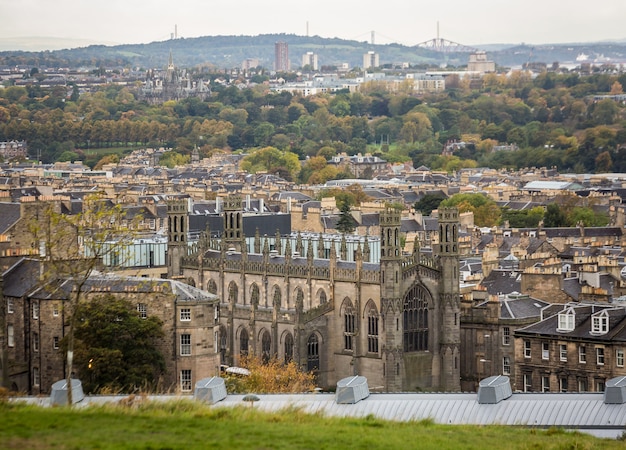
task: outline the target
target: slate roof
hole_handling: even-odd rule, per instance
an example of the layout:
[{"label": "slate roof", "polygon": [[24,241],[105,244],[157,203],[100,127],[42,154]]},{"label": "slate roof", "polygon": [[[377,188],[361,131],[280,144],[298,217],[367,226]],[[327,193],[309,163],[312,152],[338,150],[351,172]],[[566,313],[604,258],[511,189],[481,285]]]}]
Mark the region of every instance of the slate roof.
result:
[{"label": "slate roof", "polygon": [[[566,338],[592,340],[603,342],[609,341],[614,342],[626,342],[626,307],[607,304],[595,303],[570,303],[563,305],[559,305],[560,309],[551,308],[549,317],[544,313],[544,319],[534,324],[516,330],[515,334],[525,335],[526,334],[553,336],[558,336],[562,339]],[[605,334],[592,334],[592,314],[600,312],[605,309],[609,315],[609,331]],[[575,312],[575,326],[573,331],[557,331],[558,327],[558,312],[563,311],[569,308],[573,308]]]},{"label": "slate roof", "polygon": [[549,305],[549,303],[544,301],[527,296],[516,296],[512,295],[504,297],[500,302],[501,304],[500,318],[505,319],[519,319],[540,318],[542,309]]},{"label": "slate roof", "polygon": [[509,294],[521,291],[520,273],[516,271],[495,269],[491,271],[491,273],[481,281],[480,285],[486,288],[488,293],[492,295]]},{"label": "slate roof", "polygon": [[407,233],[408,232],[414,232],[419,231],[424,229],[425,228],[414,219],[403,219],[405,218],[401,219],[401,232]]},{"label": "slate roof", "polygon": [[19,298],[25,295],[37,286],[39,278],[39,270],[40,265],[38,260],[23,258],[3,273],[3,294],[6,296]]},{"label": "slate roof", "polygon": [[12,225],[13,225],[19,220],[21,216],[20,209],[20,204],[11,202],[2,202],[0,205],[0,234],[6,233]]}]

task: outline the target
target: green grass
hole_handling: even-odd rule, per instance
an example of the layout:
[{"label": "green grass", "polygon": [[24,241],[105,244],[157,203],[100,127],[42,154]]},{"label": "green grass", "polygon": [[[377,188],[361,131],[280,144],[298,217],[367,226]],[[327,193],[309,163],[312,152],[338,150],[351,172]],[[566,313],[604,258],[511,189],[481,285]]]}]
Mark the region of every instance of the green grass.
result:
[{"label": "green grass", "polygon": [[218,449],[390,449],[398,448],[443,449],[601,449],[624,448],[624,442],[616,440],[598,439],[586,434],[566,432],[558,429],[542,430],[511,427],[447,426],[437,425],[430,421],[406,423],[389,422],[370,417],[362,419],[345,418],[341,419],[305,414],[295,409],[272,413],[263,413],[252,407],[246,406],[239,408],[209,407],[190,400],[165,403],[146,403],[133,407],[114,405],[83,408],[44,408],[19,404],[0,403],[0,448],[7,449]]}]

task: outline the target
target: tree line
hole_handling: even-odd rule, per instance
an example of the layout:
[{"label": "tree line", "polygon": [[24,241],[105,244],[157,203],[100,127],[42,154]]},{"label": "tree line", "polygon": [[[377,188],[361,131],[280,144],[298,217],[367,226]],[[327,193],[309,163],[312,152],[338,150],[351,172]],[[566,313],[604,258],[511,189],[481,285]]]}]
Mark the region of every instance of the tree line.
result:
[{"label": "tree line", "polygon": [[[416,96],[409,81],[391,88],[383,82],[373,81],[362,84],[359,92],[304,96],[272,92],[265,83],[244,88],[214,84],[209,99],[190,98],[153,105],[140,100],[133,86],[108,85],[96,92],[77,95],[74,89],[62,86],[46,89],[36,85],[10,86],[0,90],[0,140],[27,140],[33,155],[39,152],[44,162],[79,158],[93,166],[107,149],[130,149],[138,147],[168,147],[185,157],[197,146],[202,157],[217,152],[280,152],[281,158],[265,158],[268,164],[252,162],[249,169],[285,172],[295,181],[306,182],[326,167],[319,159],[306,177],[288,167],[293,155],[300,161],[321,156],[327,161],[338,153],[356,154],[370,152],[392,163],[411,161],[415,167],[425,165],[435,170],[453,171],[466,167],[516,168],[535,166],[557,167],[561,172],[593,172],[626,171],[626,119],[622,102],[613,98],[595,99],[594,95],[618,95],[623,93],[626,75],[601,73],[584,76],[574,73],[543,73],[533,79],[528,72],[518,71],[507,75],[487,74],[478,88],[468,80],[453,75],[448,77],[446,92]],[[345,176],[327,169],[311,181]],[[446,142],[460,142],[452,153],[441,154]],[[498,151],[501,144],[509,144],[508,150]]]}]

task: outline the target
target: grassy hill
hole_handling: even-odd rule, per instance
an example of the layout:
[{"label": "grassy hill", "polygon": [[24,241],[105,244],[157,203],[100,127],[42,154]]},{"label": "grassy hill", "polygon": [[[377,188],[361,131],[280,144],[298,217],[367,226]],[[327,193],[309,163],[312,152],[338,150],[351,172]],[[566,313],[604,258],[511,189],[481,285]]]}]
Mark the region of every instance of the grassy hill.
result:
[{"label": "grassy hill", "polygon": [[262,413],[253,407],[245,406],[238,408],[211,407],[189,400],[165,403],[127,402],[123,405],[82,408],[44,408],[11,403],[0,403],[0,447],[7,449],[38,449],[49,448],[66,449],[87,448],[110,449],[146,448],[159,449],[198,448],[223,449],[382,449],[409,448],[432,449],[482,449],[489,448],[512,449],[611,449],[624,448],[624,441],[599,439],[589,435],[554,429],[545,430],[507,427],[446,426],[436,425],[429,421],[406,423],[388,422],[369,417],[361,419],[349,418],[327,418],[316,415],[308,415],[294,409],[275,413]]}]

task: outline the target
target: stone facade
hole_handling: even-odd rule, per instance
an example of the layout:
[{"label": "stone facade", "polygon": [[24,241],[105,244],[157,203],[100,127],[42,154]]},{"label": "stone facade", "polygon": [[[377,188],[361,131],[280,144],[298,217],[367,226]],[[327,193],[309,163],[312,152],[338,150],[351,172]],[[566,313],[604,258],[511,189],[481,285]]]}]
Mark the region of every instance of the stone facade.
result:
[{"label": "stone facade", "polygon": [[[157,344],[164,357],[166,368],[161,380],[156,380],[160,390],[191,391],[196,381],[219,373],[219,360],[215,345],[216,307],[215,297],[178,281],[156,279],[108,276],[104,277],[91,277],[84,286],[83,302],[96,296],[109,295],[126,298],[136,305],[141,315],[158,317],[163,323],[164,338]],[[65,356],[60,347],[60,342],[68,333],[67,300],[71,283],[65,282],[52,295],[46,290],[38,287],[36,275],[32,283],[23,283],[9,278],[36,274],[36,261],[32,261],[29,268],[16,269],[5,274],[7,289],[4,293],[6,330],[6,353],[8,364],[8,385],[12,390],[33,395],[50,393],[51,384],[66,377]],[[77,373],[78,379],[88,375]],[[23,290],[15,290],[21,283]]]},{"label": "stone facade", "polygon": [[[433,254],[417,250],[410,256],[403,256],[400,246],[400,212],[390,208],[380,213],[380,263],[369,262],[369,253],[359,245],[353,262],[343,260],[332,245],[327,259],[320,250],[314,252],[312,243],[295,252],[289,240],[283,249],[279,242],[257,236],[253,245],[247,244],[240,227],[242,210],[241,198],[229,198],[224,204],[224,233],[219,240],[205,236],[191,246],[184,247],[171,235],[169,253],[172,258],[181,257],[180,269],[183,279],[218,296],[220,300],[219,347],[222,364],[237,365],[243,355],[249,354],[295,361],[304,369],[315,372],[320,386],[333,387],[339,379],[356,374],[366,376],[371,387],[382,391],[459,390],[460,315],[458,241],[458,211],[453,208],[440,210],[439,227],[440,240]],[[181,223],[184,207],[173,200],[170,209],[170,222]]]},{"label": "stone facade", "polygon": [[544,320],[515,331],[515,353],[517,364],[514,380],[515,389],[526,392],[569,392],[604,391],[606,380],[619,376],[626,376],[625,358],[626,346],[626,308],[622,305],[592,304],[573,303],[564,305],[555,305],[543,312]]}]

